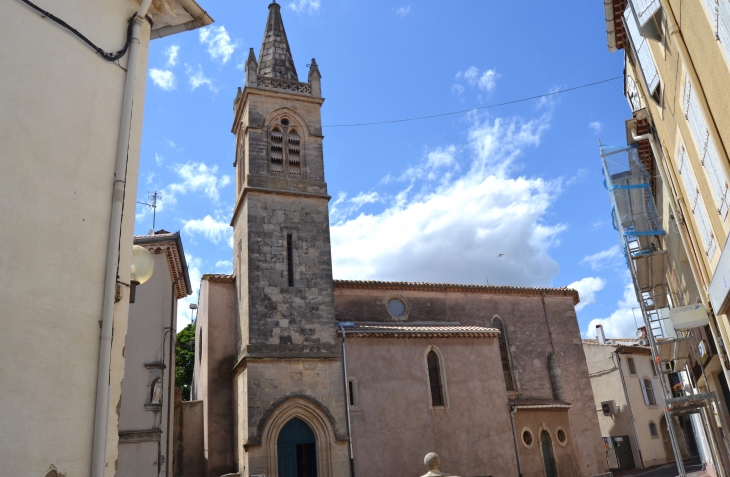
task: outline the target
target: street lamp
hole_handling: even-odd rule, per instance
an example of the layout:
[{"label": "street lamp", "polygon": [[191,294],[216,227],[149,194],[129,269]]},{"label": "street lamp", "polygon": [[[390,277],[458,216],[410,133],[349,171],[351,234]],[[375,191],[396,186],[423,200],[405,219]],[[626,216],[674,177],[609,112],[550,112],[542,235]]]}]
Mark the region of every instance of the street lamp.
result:
[{"label": "street lamp", "polygon": [[138,245],[133,246],[131,261],[130,292],[130,303],[135,303],[136,286],[145,283],[152,276],[154,269],[154,260],[151,253],[143,247]]},{"label": "street lamp", "polygon": [[191,323],[193,320],[193,316],[194,310],[197,310],[198,308],[197,304],[192,304],[192,302],[189,306],[189,308],[191,311]]}]

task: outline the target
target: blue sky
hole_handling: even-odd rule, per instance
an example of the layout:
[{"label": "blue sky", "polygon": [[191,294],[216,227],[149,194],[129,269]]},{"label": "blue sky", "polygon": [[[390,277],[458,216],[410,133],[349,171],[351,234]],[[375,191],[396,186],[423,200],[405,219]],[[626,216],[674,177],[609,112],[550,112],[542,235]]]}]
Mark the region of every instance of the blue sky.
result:
[{"label": "blue sky", "polygon": [[[564,0],[558,9],[550,2],[434,1],[283,0],[282,13],[300,80],[306,81],[308,62],[316,57],[322,76],[325,167],[330,196],[334,278],[397,280],[533,286],[578,287],[583,299],[577,310],[582,331],[590,330],[599,319],[610,336],[633,336],[635,298],[611,223],[609,198],[602,184],[598,143],[625,144],[624,120],[631,117],[620,80],[527,102],[424,120],[356,127],[333,127],[338,125],[393,120],[482,107],[621,76],[624,56],[607,51],[602,1]],[[149,190],[162,192],[156,227],[181,232],[195,287],[203,273],[231,273],[232,261],[230,218],[234,204],[234,136],[230,133],[236,89],[244,84],[243,64],[251,46],[258,55],[267,15],[267,0],[199,0],[216,22],[207,28],[151,42],[138,199],[144,201]],[[138,206],[136,234],[146,234],[151,227],[151,212]],[[180,326],[190,318],[187,304],[180,307]]]}]

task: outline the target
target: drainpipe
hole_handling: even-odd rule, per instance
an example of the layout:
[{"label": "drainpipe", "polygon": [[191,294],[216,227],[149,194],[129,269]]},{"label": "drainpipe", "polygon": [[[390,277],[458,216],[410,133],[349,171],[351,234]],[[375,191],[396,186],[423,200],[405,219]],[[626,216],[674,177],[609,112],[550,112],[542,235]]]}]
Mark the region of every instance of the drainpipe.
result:
[{"label": "drainpipe", "polygon": [[517,436],[514,419],[514,416],[517,410],[516,406],[512,405],[513,406],[509,406],[510,412],[510,416],[514,442],[515,450],[517,461],[518,471],[519,477],[523,476],[522,472],[521,461],[519,452],[519,448]]},{"label": "drainpipe", "polygon": [[626,385],[621,363],[620,357],[618,351],[614,351],[616,358],[619,371],[622,383],[624,394],[629,412],[633,432],[634,436],[637,446],[637,450],[641,462],[642,468],[645,468],[646,466],[643,460],[640,441],[639,440],[634,417]]},{"label": "drainpipe", "polygon": [[134,92],[138,66],[141,27],[152,0],[143,0],[133,22],[123,97],[115,172],[107,253],[102,313],[99,357],[97,376],[96,403],[95,407],[91,473],[92,477],[103,477],[106,467],[106,451],[110,385],[109,380],[110,370],[115,297],[117,282],[119,252],[129,146]]},{"label": "drainpipe", "polygon": [[350,462],[350,473],[351,477],[355,477],[354,461],[354,457],[352,441],[351,421],[350,412],[350,401],[349,384],[347,376],[347,367],[346,354],[345,337],[346,333],[343,327],[339,324],[336,325],[341,329],[342,341],[342,358],[343,378],[345,390],[346,404],[347,427],[348,433],[349,452]]}]

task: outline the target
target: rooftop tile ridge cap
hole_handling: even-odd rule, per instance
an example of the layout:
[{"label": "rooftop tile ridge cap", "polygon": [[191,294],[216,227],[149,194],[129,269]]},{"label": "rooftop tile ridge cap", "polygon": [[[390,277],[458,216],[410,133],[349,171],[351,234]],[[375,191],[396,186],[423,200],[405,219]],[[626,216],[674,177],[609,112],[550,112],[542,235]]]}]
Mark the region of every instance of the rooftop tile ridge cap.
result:
[{"label": "rooftop tile ridge cap", "polygon": [[465,284],[438,282],[419,282],[397,281],[365,280],[333,279],[334,285],[371,285],[394,286],[435,287],[442,287],[465,288],[492,290],[521,290],[544,291],[552,291],[573,292],[577,293],[576,289],[565,287],[532,287],[509,285],[492,285],[470,284]]}]

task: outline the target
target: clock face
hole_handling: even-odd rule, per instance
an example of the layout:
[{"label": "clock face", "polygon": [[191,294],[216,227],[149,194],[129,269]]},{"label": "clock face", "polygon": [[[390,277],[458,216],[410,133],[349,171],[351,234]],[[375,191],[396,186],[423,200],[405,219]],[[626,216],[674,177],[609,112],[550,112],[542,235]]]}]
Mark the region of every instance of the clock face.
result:
[{"label": "clock face", "polygon": [[641,109],[641,103],[638,88],[636,84],[631,76],[627,76],[626,85],[626,91],[625,93],[631,107],[634,112]]}]

